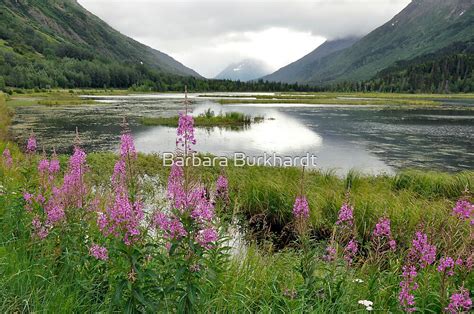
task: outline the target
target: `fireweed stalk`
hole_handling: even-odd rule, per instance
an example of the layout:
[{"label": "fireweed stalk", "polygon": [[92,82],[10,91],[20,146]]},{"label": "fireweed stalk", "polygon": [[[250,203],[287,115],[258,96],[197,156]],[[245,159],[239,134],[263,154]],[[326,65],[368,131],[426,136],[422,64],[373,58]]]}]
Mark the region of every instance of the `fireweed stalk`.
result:
[{"label": "fireweed stalk", "polygon": [[391,222],[389,218],[385,217],[381,217],[376,224],[371,237],[371,246],[372,250],[370,253],[374,258],[376,263],[380,263],[387,260],[385,257],[389,252],[393,253],[396,249],[396,242],[392,234],[391,226]]},{"label": "fireweed stalk", "polygon": [[[157,210],[153,215],[152,226],[155,230],[159,240],[166,246],[171,269],[177,270],[176,279],[172,285],[172,291],[178,294],[179,302],[176,310],[186,312],[191,311],[200,300],[199,287],[209,267],[208,258],[212,256],[211,251],[219,250],[218,242],[220,241],[215,214],[216,199],[227,196],[228,183],[227,178],[220,176],[213,194],[204,184],[191,178],[191,169],[187,164],[181,165],[175,162],[171,166],[166,193],[168,201],[168,205]],[[194,134],[194,121],[192,116],[188,115],[188,102],[186,94],[185,103],[186,111],[179,114],[176,145],[176,155],[186,158],[189,154],[193,154],[196,141]]]},{"label": "fireweed stalk", "polygon": [[115,165],[111,180],[113,192],[104,212],[99,212],[97,222],[99,228],[105,237],[111,236],[121,239],[126,246],[130,246],[139,239],[141,234],[140,227],[142,221],[144,217],[143,209],[143,205],[136,190],[134,174],[134,164],[137,158],[136,152],[132,137],[129,131],[125,129],[121,137],[120,152],[120,157]]},{"label": "fireweed stalk", "polygon": [[295,226],[301,241],[307,241],[306,237],[306,233],[308,225],[309,214],[310,214],[308,202],[304,193],[304,166],[302,172],[300,183],[299,193],[296,197],[295,202],[293,208],[293,214],[295,222]]},{"label": "fireweed stalk", "polygon": [[[81,239],[85,236],[85,222],[83,215],[86,198],[89,192],[83,176],[87,173],[86,154],[79,145],[79,136],[76,129],[76,137],[74,151],[69,160],[67,169],[62,180],[62,184],[58,184],[58,176],[60,169],[60,163],[54,150],[50,160],[44,152],[38,164],[37,169],[39,177],[39,185],[36,191],[24,193],[25,207],[27,211],[32,217],[32,222],[33,236],[41,239],[45,239],[54,227],[59,227],[58,232],[59,246],[65,245],[62,241],[70,238],[65,234],[76,234]],[[36,149],[36,140],[31,137],[28,143],[28,151],[32,154]],[[81,244],[82,240],[69,240],[69,244],[75,246]],[[80,230],[75,230],[75,226],[80,226]]]},{"label": "fireweed stalk", "polygon": [[408,253],[406,264],[402,268],[402,280],[400,283],[399,302],[402,309],[406,312],[412,312],[416,310],[415,305],[415,298],[413,291],[418,290],[418,285],[415,280],[418,274],[418,269],[424,269],[433,264],[436,258],[436,247],[428,242],[428,236],[424,233],[420,231],[417,231],[413,240],[412,241],[412,245]]},{"label": "fireweed stalk", "polygon": [[[127,306],[136,311],[141,308],[154,309],[157,301],[149,299],[147,293],[157,276],[148,266],[149,262],[152,258],[154,244],[148,241],[149,230],[145,220],[144,206],[138,183],[138,177],[136,168],[137,154],[132,135],[125,120],[122,126],[123,130],[120,141],[119,157],[114,166],[113,172],[110,180],[111,186],[110,194],[105,197],[105,204],[96,204],[92,207],[96,209],[97,217],[97,226],[102,236],[89,244],[89,255],[103,263],[105,262],[112,276],[110,280],[117,280],[114,286],[116,298],[112,302],[119,308],[123,306],[123,296],[125,296]],[[120,274],[117,279],[115,274]]]},{"label": "fireweed stalk", "polygon": [[323,257],[324,260],[329,261],[334,261],[337,257],[338,246],[343,246],[343,256],[346,261],[348,266],[352,264],[359,251],[359,244],[356,238],[356,228],[354,220],[354,209],[348,201],[349,197],[349,192],[346,193],[346,198],[339,211],[338,218],[334,227],[330,242],[330,243],[326,249],[326,253]]},{"label": "fireweed stalk", "polygon": [[37,149],[37,141],[35,136],[33,132],[32,132],[27,142],[26,148],[26,152],[29,154],[35,154]]},{"label": "fireweed stalk", "polygon": [[6,147],[3,152],[2,155],[2,162],[4,167],[7,168],[11,168],[13,165],[13,161],[10,150]]},{"label": "fireweed stalk", "polygon": [[54,153],[51,160],[49,161],[44,152],[42,158],[38,163],[39,185],[38,189],[32,193],[28,192],[24,192],[25,207],[27,211],[32,217],[32,222],[33,236],[44,240],[48,235],[50,231],[54,226],[59,224],[65,218],[65,213],[64,198],[61,187],[55,185],[55,179],[60,169],[59,161]]},{"label": "fireweed stalk", "polygon": [[316,262],[315,253],[311,246],[310,239],[308,233],[308,228],[310,212],[309,205],[304,190],[304,178],[305,172],[303,167],[302,171],[299,190],[294,203],[293,209],[294,225],[297,233],[300,246],[302,251],[300,264],[298,269],[304,281],[304,292],[309,299],[313,298],[315,291],[314,287],[316,283],[317,277],[315,276],[316,266]]},{"label": "fireweed stalk", "polygon": [[[464,197],[459,199],[451,211],[451,215],[455,218],[448,217],[443,227],[442,232],[445,244],[443,248],[442,254],[437,264],[437,270],[440,274],[441,279],[440,290],[440,302],[442,306],[446,306],[449,288],[455,285],[454,276],[458,277],[463,274],[469,273],[471,270],[469,266],[472,260],[472,232],[473,206],[469,200],[469,191],[466,189]],[[469,232],[465,231],[470,228]],[[461,239],[465,241],[458,241]],[[448,307],[446,310],[449,312]]]},{"label": "fireweed stalk", "polygon": [[223,172],[219,175],[219,176],[216,182],[216,187],[215,192],[216,200],[217,202],[221,202],[224,208],[229,204],[229,183],[227,178]]}]

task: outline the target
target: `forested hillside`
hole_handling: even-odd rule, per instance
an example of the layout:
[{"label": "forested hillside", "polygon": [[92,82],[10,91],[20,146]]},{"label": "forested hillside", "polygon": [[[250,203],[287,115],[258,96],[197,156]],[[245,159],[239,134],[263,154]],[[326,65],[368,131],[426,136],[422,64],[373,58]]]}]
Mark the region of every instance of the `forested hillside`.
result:
[{"label": "forested hillside", "polygon": [[453,92],[474,92],[474,41],[455,43],[434,53],[423,55],[410,60],[399,61],[394,65],[378,73],[374,79],[363,82],[343,82],[332,86],[331,89],[335,90],[354,91],[406,92],[450,93]]},{"label": "forested hillside", "polygon": [[5,85],[28,88],[60,87],[64,88],[81,87],[128,87],[135,84],[140,85],[150,80],[166,86],[172,84],[175,76],[189,76],[200,77],[197,73],[165,54],[144,45],[121,34],[83,8],[75,0],[5,0],[0,3],[0,76]]}]

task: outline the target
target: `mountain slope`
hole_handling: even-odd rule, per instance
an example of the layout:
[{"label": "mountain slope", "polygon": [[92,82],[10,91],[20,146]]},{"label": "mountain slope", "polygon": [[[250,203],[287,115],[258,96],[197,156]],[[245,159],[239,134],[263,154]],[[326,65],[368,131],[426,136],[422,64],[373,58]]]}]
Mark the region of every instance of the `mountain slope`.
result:
[{"label": "mountain slope", "polygon": [[359,38],[346,38],[331,41],[327,41],[311,52],[300,59],[284,67],[269,75],[262,77],[263,80],[292,83],[305,81],[309,79],[311,74],[311,69],[315,69],[319,66],[321,59],[330,54],[347,48],[353,45]]},{"label": "mountain slope", "polygon": [[[59,68],[70,58],[81,62],[79,67],[103,66],[108,68],[108,76],[113,75],[110,68],[115,67],[115,72],[122,72],[127,70],[122,67],[142,67],[141,72],[151,71],[163,74],[200,77],[197,73],[165,54],[144,45],[120,33],[86,10],[74,0],[1,0],[0,5],[0,56],[8,66],[13,67],[17,66],[42,68],[48,72],[49,80],[58,82],[49,66]],[[0,71],[6,72],[7,80],[12,69],[1,68]],[[65,80],[72,81],[67,76]]]},{"label": "mountain slope", "polygon": [[474,41],[468,42],[458,42],[448,46],[438,51],[420,56],[413,59],[400,61],[378,73],[374,78],[361,84],[354,83],[347,86],[348,83],[343,83],[337,89],[344,89],[391,92],[426,92],[431,93],[470,92],[474,92]]},{"label": "mountain slope", "polygon": [[245,82],[259,78],[271,72],[268,65],[263,62],[259,60],[251,59],[246,59],[239,62],[231,64],[228,66],[215,77],[215,79],[227,79],[237,81],[241,81]]},{"label": "mountain slope", "polygon": [[349,48],[333,53],[322,58],[317,67],[308,67],[305,79],[300,83],[308,83],[314,85],[324,85],[344,81],[357,81],[370,79],[380,71],[392,65],[397,61],[411,59],[421,55],[436,51],[456,42],[468,41],[474,37],[474,0],[413,0],[408,6],[388,22],[370,33],[355,43]]}]

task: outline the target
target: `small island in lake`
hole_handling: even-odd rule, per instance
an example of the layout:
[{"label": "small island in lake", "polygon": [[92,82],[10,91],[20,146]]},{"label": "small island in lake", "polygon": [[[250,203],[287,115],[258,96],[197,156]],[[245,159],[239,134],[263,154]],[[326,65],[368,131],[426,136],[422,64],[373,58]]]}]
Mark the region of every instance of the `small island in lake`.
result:
[{"label": "small island in lake", "polygon": [[[254,117],[238,112],[228,112],[216,114],[211,109],[205,110],[205,112],[194,117],[194,127],[234,127],[247,126],[253,123],[257,123],[263,121],[265,117],[258,116]],[[148,126],[162,126],[177,127],[178,125],[179,115],[169,117],[144,117],[140,119],[140,124]]]}]

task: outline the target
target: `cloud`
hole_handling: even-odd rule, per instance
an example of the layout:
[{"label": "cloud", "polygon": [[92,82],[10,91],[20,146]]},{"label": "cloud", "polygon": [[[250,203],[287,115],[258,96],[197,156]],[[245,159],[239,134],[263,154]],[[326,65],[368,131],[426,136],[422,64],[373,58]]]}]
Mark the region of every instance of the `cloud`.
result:
[{"label": "cloud", "polygon": [[286,1],[264,0],[226,0],[210,1],[188,0],[184,1],[174,0],[79,0],[80,4],[123,33],[170,55],[208,77],[212,77],[230,63],[249,57],[263,59],[276,69],[303,56],[321,44],[324,38],[333,39],[351,36],[363,36],[391,18],[410,2],[409,0],[291,0]]}]

